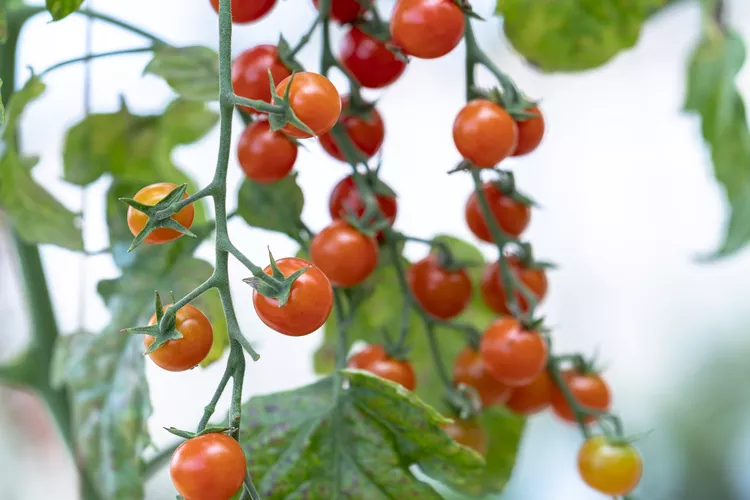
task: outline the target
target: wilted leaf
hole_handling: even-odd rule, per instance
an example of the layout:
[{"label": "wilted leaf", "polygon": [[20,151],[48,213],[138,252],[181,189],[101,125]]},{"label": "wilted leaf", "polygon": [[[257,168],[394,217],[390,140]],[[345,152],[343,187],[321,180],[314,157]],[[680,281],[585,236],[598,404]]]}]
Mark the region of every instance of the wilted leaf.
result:
[{"label": "wilted leaf", "polygon": [[79,8],[82,4],[84,0],[46,0],[46,7],[51,14],[54,20],[59,20],[64,18]]},{"label": "wilted leaf", "polygon": [[147,65],[145,72],[164,78],[174,91],[185,99],[197,101],[214,101],[219,99],[219,85],[218,54],[211,48],[200,46],[195,46],[180,48],[169,46],[165,46],[155,49],[152,61]]},{"label": "wilted leaf", "polygon": [[299,233],[299,228],[295,222],[300,219],[304,203],[304,196],[296,181],[297,174],[293,173],[280,181],[268,184],[258,183],[246,178],[240,188],[238,202],[238,213],[251,226],[276,231],[295,236]]}]

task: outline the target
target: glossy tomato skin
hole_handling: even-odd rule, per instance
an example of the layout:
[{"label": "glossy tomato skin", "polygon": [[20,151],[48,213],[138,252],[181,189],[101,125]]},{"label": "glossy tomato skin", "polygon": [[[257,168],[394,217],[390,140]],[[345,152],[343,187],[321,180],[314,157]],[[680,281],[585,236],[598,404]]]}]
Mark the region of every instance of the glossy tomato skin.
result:
[{"label": "glossy tomato skin", "polygon": [[[365,211],[365,205],[353,178],[349,175],[337,183],[331,193],[329,200],[329,212],[333,220],[344,218],[350,210],[357,217],[361,217]],[[392,196],[376,194],[376,199],[383,216],[389,220],[392,227],[397,215],[398,209],[397,199]]]},{"label": "glossy tomato skin", "polygon": [[[333,303],[333,291],[329,280],[319,268],[300,258],[291,257],[278,260],[277,265],[283,274],[288,277],[297,270],[310,267],[293,282],[287,303],[283,307],[278,307],[278,300],[266,297],[256,291],[253,292],[253,302],[256,312],[263,323],[282,334],[290,336],[303,336],[313,332],[323,325],[331,312]],[[270,265],[264,269],[265,273],[271,275],[272,271]]]},{"label": "glossy tomato skin", "polygon": [[[507,235],[515,238],[519,236],[528,225],[531,215],[530,208],[502,193],[495,183],[485,183],[482,188],[487,199],[492,213],[501,230]],[[476,192],[472,192],[465,205],[465,218],[470,229],[476,237],[486,242],[492,242],[492,236],[484,218]]]},{"label": "glossy tomato skin", "polygon": [[296,144],[290,141],[283,133],[271,130],[269,123],[265,120],[258,120],[249,124],[240,136],[237,148],[238,159],[241,167],[247,177],[256,182],[265,184],[281,180],[291,172],[297,157],[298,148]]},{"label": "glossy tomato skin", "polygon": [[[356,0],[331,0],[331,17],[338,22],[342,24],[351,23],[366,13],[366,8]],[[315,7],[319,9],[320,0],[313,0]]]},{"label": "glossy tomato skin", "polygon": [[[482,275],[480,289],[483,300],[491,309],[500,314],[507,315],[511,314],[506,302],[507,298],[501,277],[499,262],[487,264]],[[536,297],[537,302],[541,302],[547,293],[548,283],[544,269],[523,267],[520,261],[512,256],[507,259],[511,271],[528,289]],[[529,305],[522,293],[516,291],[516,298],[522,312],[528,312]]]},{"label": "glossy tomato skin", "polygon": [[[180,339],[170,340],[149,354],[153,362],[163,369],[176,372],[191,369],[198,365],[208,354],[213,344],[213,331],[211,323],[202,311],[189,304],[179,309],[175,316],[177,330],[184,336]],[[144,344],[147,349],[154,341],[154,337],[147,335],[144,339]],[[155,314],[150,318],[149,326],[156,324],[157,318]]]},{"label": "glossy tomato skin", "polygon": [[[292,74],[279,58],[277,47],[272,45],[259,45],[243,52],[232,62],[232,80],[234,92],[239,96],[255,100],[260,100],[270,103],[272,99],[268,74],[269,69],[276,85]],[[256,113],[251,108],[241,107],[249,112]]]},{"label": "glossy tomato skin", "polygon": [[514,152],[518,141],[518,127],[510,114],[497,104],[485,99],[475,99],[467,104],[458,114],[453,124],[453,136],[455,145],[463,157],[469,160],[476,166],[482,168],[491,168]]},{"label": "glossy tomato skin", "polygon": [[[609,410],[611,403],[611,395],[609,387],[600,375],[593,373],[585,374],[570,370],[562,373],[563,378],[576,401],[583,407],[605,412]],[[551,402],[555,414],[562,419],[572,423],[576,422],[575,417],[562,392],[556,386],[552,392]],[[585,423],[592,423],[595,419],[589,416],[584,418]]]},{"label": "glossy tomato skin", "polygon": [[408,54],[419,58],[430,59],[441,57],[454,49],[463,38],[465,25],[464,14],[453,0],[399,0],[395,5],[391,19],[391,31],[394,43]]},{"label": "glossy tomato skin", "polygon": [[387,48],[385,44],[368,35],[356,27],[352,27],[345,35],[342,40],[340,50],[340,59],[343,65],[362,86],[368,88],[381,88],[391,84],[396,81],[406,68],[406,63],[398,58]]},{"label": "glossy tomato skin", "polygon": [[625,496],[632,492],[641,480],[643,469],[642,458],[636,449],[628,444],[610,443],[605,436],[593,436],[585,441],[579,451],[578,458],[578,469],[583,480],[593,489],[609,496]]},{"label": "glossy tomato skin", "polygon": [[510,395],[511,389],[507,386],[494,378],[486,368],[482,359],[481,354],[470,347],[465,347],[458,355],[454,363],[453,374],[455,384],[463,384],[473,387],[479,395],[483,408],[504,404],[508,399]]},{"label": "glossy tomato skin", "polygon": [[543,116],[537,105],[527,109],[526,112],[538,115],[539,116],[516,122],[518,130],[518,142],[512,156],[520,156],[525,155],[535,150],[541,142],[545,131],[545,121]]},{"label": "glossy tomato skin", "polygon": [[239,443],[227,435],[219,433],[209,433],[187,440],[177,448],[172,456],[170,464],[170,475],[173,483],[180,495],[187,499],[194,500],[229,500],[242,486],[246,473],[246,459],[243,451]]},{"label": "glossy tomato skin", "polygon": [[324,272],[334,286],[345,287],[355,286],[369,277],[376,268],[378,261],[378,245],[375,239],[360,232],[344,220],[336,220],[316,235],[310,245],[310,255],[312,263]]},{"label": "glossy tomato skin", "polygon": [[481,455],[486,455],[488,446],[487,436],[480,424],[475,420],[465,420],[455,419],[452,423],[442,425],[443,430],[456,442],[464,446],[471,448]]},{"label": "glossy tomato skin", "polygon": [[[276,4],[276,0],[232,0],[231,4],[232,10],[232,22],[236,24],[246,24],[260,19],[266,15]],[[213,8],[218,14],[219,8],[219,0],[209,0]]]},{"label": "glossy tomato skin", "polygon": [[480,344],[481,357],[487,369],[495,379],[511,387],[516,387],[530,384],[545,368],[548,357],[548,350],[547,343],[537,332],[527,330],[514,318],[501,318],[490,324],[485,331]]},{"label": "glossy tomato skin", "polygon": [[522,415],[531,415],[542,411],[549,407],[554,384],[548,372],[544,370],[529,384],[513,388],[510,392],[506,407],[514,413]]},{"label": "glossy tomato skin", "polygon": [[[335,124],[341,114],[341,99],[336,89],[328,79],[320,74],[309,72],[300,72],[283,80],[276,86],[276,93],[283,97],[291,82],[289,98],[290,106],[298,118],[313,131],[316,136],[329,131]],[[288,123],[282,130],[287,135],[297,138],[306,138],[313,136],[309,134]]]},{"label": "glossy tomato skin", "polygon": [[447,270],[440,266],[437,254],[432,254],[408,267],[407,274],[408,284],[416,300],[425,311],[435,317],[442,319],[450,319],[461,313],[469,303],[472,293],[472,284],[467,272],[463,269],[452,271]]},{"label": "glossy tomato skin", "polygon": [[[155,205],[165,197],[178,186],[171,183],[156,183],[145,187],[138,191],[133,197],[136,201],[151,206]],[[182,235],[179,231],[169,228],[159,228],[152,231],[145,239],[145,243],[154,244],[162,244],[176,240]],[[128,207],[127,216],[127,221],[129,229],[134,236],[138,235],[148,222],[148,216],[132,207]],[[191,203],[171,217],[177,222],[188,229],[191,227],[194,219],[194,207]],[[189,194],[186,191],[182,199],[188,198]]]},{"label": "glossy tomato skin", "polygon": [[384,379],[400,384],[408,390],[413,391],[416,387],[416,377],[412,365],[407,361],[396,360],[388,355],[382,346],[378,345],[370,345],[360,352],[351,357],[348,363],[348,367],[359,369],[370,372]]},{"label": "glossy tomato skin", "polygon": [[[348,97],[342,98],[342,107],[343,111],[339,121],[343,126],[349,138],[359,151],[368,159],[375,155],[382,145],[385,136],[384,123],[378,111],[374,108],[369,112],[369,116],[365,117],[357,116],[347,113],[348,109]],[[320,135],[319,140],[321,145],[326,152],[333,157],[341,161],[347,161],[330,132]]]}]

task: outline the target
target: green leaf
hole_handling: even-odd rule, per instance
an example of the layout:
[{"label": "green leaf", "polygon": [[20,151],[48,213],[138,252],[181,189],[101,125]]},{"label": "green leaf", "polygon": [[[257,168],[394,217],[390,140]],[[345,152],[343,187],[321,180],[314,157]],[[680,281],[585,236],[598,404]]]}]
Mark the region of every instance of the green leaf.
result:
[{"label": "green leaf", "polygon": [[216,101],[219,97],[219,79],[218,54],[212,49],[202,46],[179,47],[164,46],[156,49],[152,60],[145,69],[145,73],[150,73],[165,79],[172,89],[184,99],[195,101]]},{"label": "green leaf", "polygon": [[295,498],[314,500],[330,500],[336,491],[351,499],[441,499],[432,487],[416,478],[408,468],[415,464],[430,476],[447,478],[458,483],[469,480],[482,463],[481,458],[472,451],[453,442],[439,427],[445,420],[438,412],[398,385],[359,371],[342,371],[340,376],[334,375],[297,390],[253,398],[243,406],[243,421],[248,423],[240,430],[240,440],[247,452],[248,469],[261,495],[268,500]]},{"label": "green leaf", "polygon": [[[0,44],[5,44],[7,40],[7,13],[5,7],[0,7]],[[3,105],[0,103],[0,107]],[[0,120],[0,123],[2,123],[2,120]]]},{"label": "green leaf", "polygon": [[60,20],[64,18],[79,8],[83,2],[83,0],[46,0],[46,6],[55,21]]},{"label": "green leaf", "polygon": [[642,25],[652,12],[666,4],[665,0],[497,0],[497,13],[503,16],[505,34],[517,51],[532,63],[545,71],[578,71],[597,67],[607,62],[618,53],[633,46],[637,41]]},{"label": "green leaf", "polygon": [[293,222],[300,219],[304,203],[304,196],[296,181],[297,173],[292,174],[277,182],[266,184],[258,183],[246,178],[240,188],[238,198],[238,213],[251,226],[281,232],[296,238],[299,233],[299,227]]}]

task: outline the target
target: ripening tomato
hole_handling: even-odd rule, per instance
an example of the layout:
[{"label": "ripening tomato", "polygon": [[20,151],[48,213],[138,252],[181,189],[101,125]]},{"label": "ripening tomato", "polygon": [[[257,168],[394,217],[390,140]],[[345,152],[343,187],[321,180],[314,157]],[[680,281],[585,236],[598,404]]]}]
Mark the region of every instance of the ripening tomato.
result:
[{"label": "ripening tomato", "polygon": [[464,14],[454,0],[399,0],[396,4],[392,14],[390,26],[394,43],[408,54],[419,58],[430,59],[441,57],[454,49],[463,38],[465,25]]},{"label": "ripening tomato", "polygon": [[516,123],[518,130],[518,142],[512,156],[521,156],[529,153],[535,150],[542,140],[545,130],[545,122],[543,116],[537,105],[526,109],[526,112],[539,115],[537,117],[521,120],[517,120]]},{"label": "ripening tomato", "polygon": [[[531,212],[529,207],[504,194],[495,183],[485,183],[482,188],[494,218],[502,231],[507,235],[514,238],[519,236],[527,226],[530,220]],[[492,235],[486,223],[476,192],[472,192],[465,205],[465,218],[470,229],[477,238],[487,242],[492,242]]]},{"label": "ripening tomato", "polygon": [[[277,47],[272,45],[259,45],[243,52],[232,62],[232,81],[234,92],[239,96],[255,100],[260,100],[270,103],[272,99],[268,74],[269,70],[276,84],[291,75],[291,71],[279,60]],[[256,113],[251,108],[241,107],[247,112]]]},{"label": "ripening tomato", "polygon": [[467,420],[463,420],[455,419],[452,423],[442,425],[442,429],[456,442],[464,446],[471,448],[481,455],[486,455],[488,444],[486,434],[483,429],[475,419]]},{"label": "ripening tomato", "polygon": [[505,403],[508,399],[511,389],[494,378],[486,368],[482,359],[481,354],[470,347],[465,347],[458,355],[454,363],[453,374],[455,384],[464,384],[475,389],[480,397],[482,405],[484,408]]},{"label": "ripening tomato", "polygon": [[488,371],[499,381],[511,387],[516,387],[529,384],[544,370],[548,359],[548,346],[544,339],[535,331],[526,330],[515,318],[501,318],[491,323],[486,329],[480,343],[480,350],[482,359]]},{"label": "ripening tomato", "polygon": [[[332,220],[340,219],[351,212],[357,217],[363,216],[365,209],[365,205],[363,200],[352,176],[347,176],[336,184],[330,195],[329,202],[329,210]],[[376,194],[376,200],[383,216],[389,220],[392,226],[396,219],[398,206],[396,197],[380,194]]]},{"label": "ripening tomato", "polygon": [[447,270],[440,266],[438,256],[434,253],[410,266],[407,271],[408,284],[411,291],[418,303],[428,314],[441,319],[450,319],[461,313],[469,303],[472,293],[472,284],[467,272],[463,269],[452,271]]},{"label": "ripening tomato", "polygon": [[[156,183],[145,187],[140,190],[134,195],[133,199],[143,204],[152,206],[158,203],[178,186],[171,183]],[[161,244],[173,241],[177,239],[183,234],[178,231],[170,228],[157,228],[150,233],[145,239],[145,243],[154,244]],[[129,205],[127,213],[127,221],[129,229],[134,236],[138,235],[148,222],[148,216],[144,213],[139,211]],[[172,216],[174,220],[187,229],[191,228],[194,218],[194,206],[190,204],[181,209],[178,213]],[[182,199],[188,198],[188,194],[186,191]]]},{"label": "ripening tomato", "polygon": [[[480,288],[482,297],[485,303],[497,313],[507,315],[511,314],[506,302],[507,298],[501,277],[499,262],[489,263],[485,268],[482,275]],[[508,257],[507,260],[510,270],[536,298],[539,303],[546,295],[548,284],[545,271],[541,268],[531,268],[523,267],[520,261],[514,257]],[[529,305],[526,299],[520,291],[516,291],[515,295],[522,312],[528,312]]]},{"label": "ripening tomato", "polygon": [[[252,22],[258,20],[264,16],[274,7],[276,0],[232,0],[231,4],[232,16],[232,22],[236,24],[243,24]],[[210,0],[213,9],[218,13],[219,11],[219,0]]]},{"label": "ripening tomato", "polygon": [[[604,412],[609,410],[611,402],[611,394],[608,385],[598,373],[580,373],[574,370],[570,370],[562,373],[563,378],[571,393],[580,406]],[[576,422],[573,412],[559,388],[554,387],[552,392],[551,401],[554,412],[560,418],[569,422]],[[586,416],[583,421],[590,423],[596,419],[592,416]]]},{"label": "ripening tomato", "polygon": [[406,63],[397,57],[394,53],[390,51],[384,43],[377,40],[356,27],[352,27],[345,35],[342,40],[340,50],[340,61],[350,74],[365,88],[382,88],[396,81],[406,68]]},{"label": "ripening tomato", "polygon": [[[328,79],[320,74],[309,72],[300,72],[281,81],[276,88],[276,93],[283,97],[291,81],[291,87],[289,97],[290,106],[299,120],[309,127],[316,136],[327,132],[334,126],[340,115],[341,109],[341,99],[336,89]],[[288,123],[281,131],[292,137],[299,138],[313,137],[309,134]]]},{"label": "ripening tomato", "polygon": [[458,114],[453,125],[453,136],[456,147],[464,158],[468,159],[476,166],[482,168],[490,168],[512,154],[516,148],[518,140],[518,128],[511,115],[500,106],[486,99],[475,99],[467,104]]},{"label": "ripening tomato", "polygon": [[412,366],[410,362],[395,359],[388,355],[384,348],[379,345],[369,345],[365,349],[351,357],[348,363],[348,367],[362,370],[370,372],[384,379],[400,384],[408,390],[413,391],[416,386],[416,377]]},{"label": "ripening tomato", "polygon": [[232,438],[222,433],[209,433],[186,440],[173,453],[170,463],[170,475],[173,483],[180,495],[187,499],[194,500],[229,500],[242,487],[247,470],[246,458],[243,450],[239,443]]},{"label": "ripening tomato", "polygon": [[240,137],[237,149],[238,159],[241,167],[247,176],[254,181],[260,183],[270,183],[278,181],[287,176],[292,169],[297,157],[297,145],[289,140],[283,133],[271,130],[269,123],[265,120],[256,120],[247,126]]},{"label": "ripening tomato", "polygon": [[[253,294],[253,302],[256,312],[263,323],[282,334],[292,336],[303,336],[313,332],[323,325],[331,312],[333,304],[333,291],[329,280],[319,268],[300,258],[291,257],[278,260],[277,265],[284,276],[289,276],[300,269],[309,268],[296,279],[292,285],[288,301],[283,306],[279,307],[277,299],[267,297],[254,290]],[[272,275],[272,270],[270,266],[264,269],[265,274]]]},{"label": "ripening tomato", "polygon": [[[331,10],[331,17],[338,22],[342,24],[350,23],[363,16],[366,11],[365,5],[360,3],[356,0],[331,0],[330,6]],[[320,0],[313,0],[315,7],[319,9]]]},{"label": "ripening tomato", "polygon": [[356,285],[365,280],[376,268],[378,261],[378,245],[375,239],[360,232],[344,220],[335,220],[314,237],[310,245],[310,255],[312,263],[322,270],[334,286],[347,287]]},{"label": "ripening tomato", "polygon": [[544,370],[529,384],[513,388],[510,392],[510,396],[505,406],[516,414],[525,415],[530,415],[541,411],[547,408],[550,404],[551,394],[553,386],[553,382],[546,369]]},{"label": "ripening tomato", "polygon": [[578,458],[578,466],[579,472],[584,482],[592,488],[606,495],[619,497],[627,495],[635,489],[641,479],[643,466],[641,456],[631,444],[610,442],[605,436],[593,436],[585,441],[579,451]]},{"label": "ripening tomato", "polygon": [[[213,331],[211,323],[202,311],[189,304],[179,309],[175,316],[175,328],[184,336],[180,339],[170,340],[149,354],[149,356],[156,365],[168,371],[184,371],[195,367],[204,359],[211,349],[213,341]],[[155,340],[153,336],[147,335],[144,339],[144,344],[147,349]],[[155,313],[150,319],[148,326],[156,325],[157,317]]]},{"label": "ripening tomato", "polygon": [[[348,106],[349,102],[348,97],[342,98],[342,107],[343,111],[339,120],[353,144],[367,159],[371,158],[380,148],[384,139],[384,124],[381,116],[375,108],[371,109],[367,117],[353,115],[348,113]],[[324,134],[319,137],[320,144],[328,154],[337,159],[343,161],[347,161],[330,132]]]}]

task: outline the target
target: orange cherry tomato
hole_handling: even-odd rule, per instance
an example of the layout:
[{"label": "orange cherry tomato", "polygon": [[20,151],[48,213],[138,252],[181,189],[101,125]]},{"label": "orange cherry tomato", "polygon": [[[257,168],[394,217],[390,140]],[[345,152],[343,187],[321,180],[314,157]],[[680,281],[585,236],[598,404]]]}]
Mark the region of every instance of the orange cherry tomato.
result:
[{"label": "orange cherry tomato", "polygon": [[344,220],[336,220],[315,236],[310,245],[310,253],[311,261],[326,275],[333,285],[341,287],[355,286],[365,280],[376,268],[378,261],[378,245],[375,239],[358,231]]},{"label": "orange cherry tomato", "polygon": [[407,63],[398,58],[385,44],[365,33],[356,27],[352,27],[343,37],[340,49],[340,60],[349,73],[365,88],[381,88],[391,84],[396,81],[406,68]]},{"label": "orange cherry tomato", "polygon": [[509,318],[501,318],[490,324],[485,331],[480,344],[481,356],[485,366],[495,379],[511,387],[516,387],[530,384],[545,368],[548,357],[548,350],[547,343],[537,332],[526,330],[517,319]]},{"label": "orange cherry tomato", "polygon": [[[488,201],[493,216],[502,231],[508,236],[517,237],[524,231],[530,221],[531,213],[530,208],[502,193],[495,183],[485,183],[482,188]],[[470,229],[477,238],[487,242],[492,242],[492,236],[482,212],[476,192],[472,192],[465,205],[465,218]]]},{"label": "orange cherry tomato", "polygon": [[394,43],[408,54],[421,58],[428,59],[438,58],[448,53],[455,48],[462,39],[464,34],[464,14],[454,0],[399,0],[396,4],[392,14],[390,26]]},{"label": "orange cherry tomato", "polygon": [[241,167],[247,176],[254,181],[260,183],[271,183],[281,180],[291,172],[297,157],[297,145],[289,140],[283,133],[271,130],[269,123],[265,120],[257,120],[247,126],[240,137],[237,149],[238,159]]},{"label": "orange cherry tomato", "polygon": [[482,168],[490,168],[512,154],[516,148],[518,140],[518,128],[512,117],[500,106],[486,99],[477,99],[470,102],[458,113],[453,126],[453,136],[455,144],[462,156],[470,161],[476,166]]},{"label": "orange cherry tomato", "polygon": [[400,384],[408,390],[413,391],[416,387],[416,378],[412,365],[407,361],[398,360],[393,358],[388,355],[383,347],[379,345],[370,345],[360,352],[351,357],[348,363],[348,367],[362,370],[370,372],[384,379]]},{"label": "orange cherry tomato", "polygon": [[529,384],[513,388],[510,392],[510,396],[505,406],[516,414],[529,415],[537,413],[547,408],[550,404],[553,382],[545,369]]},{"label": "orange cherry tomato", "polygon": [[[489,307],[499,314],[510,315],[511,313],[506,303],[507,298],[501,277],[499,262],[495,262],[487,265],[484,269],[481,280],[480,289],[483,300]],[[509,257],[507,261],[510,269],[536,298],[539,303],[546,295],[548,284],[545,271],[541,268],[529,268],[523,267],[520,261],[514,257]],[[528,312],[529,305],[526,299],[520,291],[516,291],[515,295],[522,312]]]},{"label": "orange cherry tomato", "polygon": [[[269,70],[276,84],[291,75],[291,72],[278,57],[277,47],[272,45],[259,45],[243,52],[235,59],[232,65],[232,80],[234,92],[239,96],[254,100],[260,100],[270,103],[272,99],[268,74]],[[242,106],[244,110],[253,113],[257,113],[250,108]]]},{"label": "orange cherry tomato", "polygon": [[[157,183],[145,187],[138,191],[133,198],[140,203],[151,206],[155,205],[165,197],[178,186],[171,183]],[[170,228],[159,228],[152,231],[145,239],[145,243],[154,244],[161,244],[173,241],[177,239],[183,234],[178,231]],[[138,235],[148,222],[148,216],[144,213],[137,210],[129,206],[127,213],[127,221],[129,229],[134,236]],[[181,209],[178,213],[172,216],[174,220],[187,229],[191,228],[194,218],[194,206],[190,204]],[[183,200],[190,195],[186,192],[183,197]]]},{"label": "orange cherry tomato", "polygon": [[455,441],[460,444],[474,450],[481,455],[486,455],[488,447],[487,436],[483,429],[476,420],[463,420],[455,419],[452,423],[442,425],[443,430]]},{"label": "orange cherry tomato", "polygon": [[[198,365],[208,355],[213,343],[213,331],[211,323],[202,311],[189,304],[179,309],[175,316],[175,328],[184,336],[180,339],[170,340],[149,354],[153,362],[163,369],[170,371],[185,371]],[[147,335],[144,339],[144,344],[147,349],[155,340],[153,336]],[[157,317],[155,313],[150,319],[148,326],[156,325]]]},{"label": "orange cherry tomato", "polygon": [[[371,109],[367,117],[353,115],[348,113],[348,109],[349,99],[346,97],[342,99],[342,107],[343,111],[339,120],[353,144],[366,158],[371,158],[380,148],[384,140],[384,125],[381,116],[375,108]],[[320,135],[319,140],[321,145],[328,154],[337,159],[343,161],[347,161],[330,132]]]},{"label": "orange cherry tomato", "polygon": [[515,156],[521,156],[529,153],[535,150],[542,140],[545,130],[545,123],[543,115],[536,105],[527,109],[526,112],[539,115],[537,117],[519,121],[516,121],[518,132],[518,143],[512,155]]},{"label": "orange cherry tomato", "polygon": [[579,451],[578,458],[578,468],[581,476],[585,483],[595,490],[609,496],[625,496],[632,492],[641,480],[643,468],[642,459],[639,453],[632,445],[624,443],[613,443],[603,436],[593,436],[585,441]]},{"label": "orange cherry tomato", "polygon": [[187,499],[194,500],[229,500],[242,487],[247,470],[245,454],[239,443],[227,435],[219,433],[209,433],[187,440],[177,448],[172,456],[170,464],[170,475],[173,483],[180,495]]},{"label": "orange cherry tomato", "polygon": [[[570,370],[562,373],[563,378],[576,401],[583,407],[604,412],[609,410],[611,402],[611,394],[608,385],[598,373],[580,373],[574,370]],[[559,388],[555,386],[552,392],[551,402],[555,414],[562,419],[569,422],[576,422],[573,412]],[[591,423],[596,419],[588,415],[583,420],[587,423]]]},{"label": "orange cherry tomato", "polygon": [[471,299],[472,289],[471,281],[467,273],[464,269],[449,271],[441,267],[436,254],[431,254],[424,259],[409,266],[407,273],[408,284],[416,300],[425,311],[431,315],[441,319],[450,319],[461,313],[466,307]]},{"label": "orange cherry tomato", "polygon": [[[309,127],[316,136],[329,131],[335,124],[339,117],[341,110],[341,99],[336,89],[328,79],[320,74],[309,72],[300,72],[281,81],[276,88],[276,93],[283,97],[288,86],[292,81],[289,99],[290,105],[299,120]],[[299,138],[313,137],[309,134],[288,123],[281,131],[292,137]]]},{"label": "orange cherry tomato", "polygon": [[470,347],[466,347],[458,355],[454,363],[454,368],[453,372],[455,385],[461,383],[474,388],[480,397],[483,407],[486,408],[495,405],[503,404],[507,401],[511,391],[509,387],[494,378],[485,366],[480,353],[474,350]]}]

